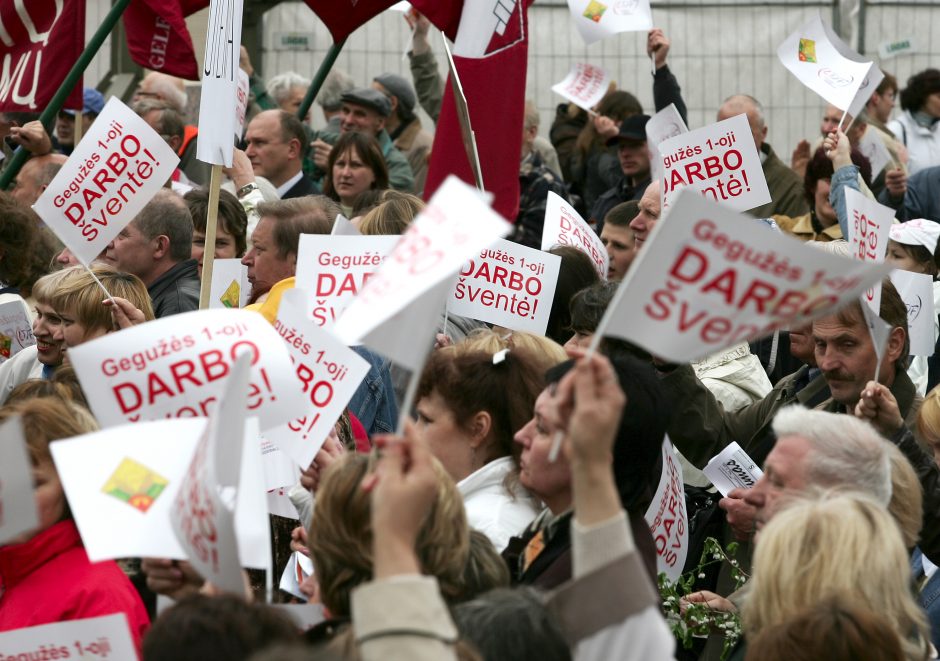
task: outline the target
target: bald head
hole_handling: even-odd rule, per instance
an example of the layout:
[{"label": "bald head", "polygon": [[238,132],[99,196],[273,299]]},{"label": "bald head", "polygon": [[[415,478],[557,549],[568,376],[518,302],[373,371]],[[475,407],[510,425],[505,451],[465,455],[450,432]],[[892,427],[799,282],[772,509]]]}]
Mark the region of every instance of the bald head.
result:
[{"label": "bald head", "polygon": [[26,206],[32,206],[39,198],[68,158],[62,154],[55,153],[32,158],[24,164],[14,181],[14,187],[11,194],[17,201]]},{"label": "bald head", "polygon": [[141,81],[132,100],[134,105],[147,98],[156,99],[162,101],[180,113],[184,113],[187,100],[182,79],[158,72],[150,72]]},{"label": "bald head", "polygon": [[722,121],[740,114],[746,114],[751,132],[754,138],[756,148],[760,150],[766,138],[767,130],[762,105],[754,98],[747,95],[734,95],[724,101],[718,112],[717,121]]}]

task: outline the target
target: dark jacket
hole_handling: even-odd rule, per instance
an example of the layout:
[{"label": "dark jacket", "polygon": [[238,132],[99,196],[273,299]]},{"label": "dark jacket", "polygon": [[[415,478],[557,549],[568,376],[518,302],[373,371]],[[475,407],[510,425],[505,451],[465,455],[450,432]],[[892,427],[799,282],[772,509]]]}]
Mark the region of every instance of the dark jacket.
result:
[{"label": "dark jacket", "polygon": [[200,281],[198,274],[196,259],[189,259],[177,264],[151,284],[148,288],[156,319],[199,309]]},{"label": "dark jacket", "polygon": [[[940,564],[940,470],[932,457],[918,443],[906,425],[889,440],[897,446],[914,468],[923,491],[923,520],[920,539],[918,546],[922,553],[935,564]],[[903,406],[901,406],[901,414],[905,413]],[[900,396],[897,402],[901,405]]]},{"label": "dark jacket", "polygon": [[282,199],[288,199],[302,197],[309,195],[314,195],[320,193],[313,181],[309,179],[305,174],[282,196]]}]

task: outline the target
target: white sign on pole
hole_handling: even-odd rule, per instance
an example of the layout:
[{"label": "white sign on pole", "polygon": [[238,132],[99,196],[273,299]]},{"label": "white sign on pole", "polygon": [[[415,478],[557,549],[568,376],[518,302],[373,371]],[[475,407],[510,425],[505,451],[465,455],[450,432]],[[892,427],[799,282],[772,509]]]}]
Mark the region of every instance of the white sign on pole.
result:
[{"label": "white sign on pole", "polygon": [[601,67],[585,63],[577,63],[572,65],[571,71],[562,81],[552,86],[553,91],[589,112],[597,105],[604,96],[612,79],[611,75]]},{"label": "white sign on pole", "polygon": [[318,326],[330,330],[337,320],[379,269],[401,238],[397,236],[305,235],[300,236],[295,286],[309,294],[304,308]]},{"label": "white sign on pole", "polygon": [[303,388],[304,405],[295,410],[295,420],[267,431],[265,436],[304,469],[310,464],[370,368],[369,363],[330,334],[316,325],[305,312],[309,295],[301,289],[291,289],[283,293],[274,328],[283,339],[291,356],[294,370]]},{"label": "white sign on pole", "polygon": [[242,310],[203,310],[166,317],[88,342],[69,350],[70,360],[85,391],[96,394],[89,403],[99,423],[105,427],[124,423],[167,418],[207,416],[220,396],[235,359],[240,353],[247,352],[253,358],[247,411],[259,417],[262,431],[293,420],[303,401],[303,394],[292,369],[288,352],[272,326],[258,313]]},{"label": "white sign on pole", "polygon": [[870,162],[872,171],[871,176],[873,181],[893,160],[878,131],[873,128],[867,128],[859,142],[858,149]]},{"label": "white sign on pole", "polygon": [[465,263],[458,274],[458,279],[447,304],[451,313],[516,330],[544,334],[551,311],[561,260],[559,256],[500,239]]},{"label": "white sign on pole", "polygon": [[569,9],[576,27],[586,43],[590,44],[615,34],[630,31],[649,31],[653,26],[649,0],[568,0]]},{"label": "white sign on pole", "polygon": [[247,275],[247,266],[241,263],[240,259],[214,259],[209,301],[209,309],[225,308],[227,309],[242,308],[247,304],[250,287]]},{"label": "white sign on pole", "polygon": [[658,223],[618,290],[595,335],[624,338],[665,359],[681,363],[695,360],[739,343],[767,335],[780,328],[807,323],[857,299],[870,286],[885,276],[890,269],[885,265],[863,263],[814,250],[796,239],[771,232],[767,227],[692,192],[680,192],[669,218]]},{"label": "white sign on pole", "polygon": [[26,302],[20,298],[0,304],[0,365],[23,349],[37,344],[32,331],[32,324]]},{"label": "white sign on pole", "polygon": [[180,159],[159,134],[116,97],[112,96],[85,136],[33,207],[36,212],[80,262],[88,266],[142,209],[171,176]]},{"label": "white sign on pole", "polygon": [[235,140],[239,141],[243,136],[246,118],[247,108],[250,90],[250,82],[249,75],[243,70],[240,67],[237,71],[237,82],[235,112]]},{"label": "white sign on pole", "polygon": [[600,238],[582,218],[573,207],[557,194],[548,192],[541,245],[541,250],[548,250],[557,245],[570,245],[579,249],[590,257],[601,279],[607,279],[609,257],[607,251]]},{"label": "white sign on pole", "polygon": [[647,144],[650,154],[651,173],[653,179],[662,179],[663,167],[659,145],[669,139],[688,132],[688,128],[676,108],[674,103],[670,103],[667,107],[658,112],[650,118],[646,125]]},{"label": "white sign on pole", "polygon": [[688,517],[686,509],[683,479],[681,466],[676,458],[671,441],[665,436],[662,448],[663,467],[659,484],[651,503],[644,516],[652,534],[657,552],[657,571],[666,573],[670,580],[675,581],[681,574],[688,551]]},{"label": "white sign on pole", "polygon": [[211,0],[207,28],[198,129],[197,158],[206,163],[231,167],[234,149],[234,140],[237,130],[238,79],[242,26],[243,0]]},{"label": "white sign on pole", "polygon": [[[391,345],[385,342],[393,336],[392,327],[400,326],[395,317],[431,290],[442,289],[441,304],[452,286],[452,278],[464,261],[509,232],[511,226],[489,207],[480,193],[451,175],[446,179],[379,269],[336,323],[334,332],[348,345],[361,341],[392,358],[415,369],[423,364],[427,351],[412,341]],[[406,320],[409,325],[417,322]]]},{"label": "white sign on pole", "polygon": [[855,101],[861,89],[866,99],[879,83],[873,77],[878,69],[873,63],[848,48],[817,14],[792,34],[778,47],[777,54],[782,64],[802,83],[831,104],[856,116],[860,107]]},{"label": "white sign on pole", "polygon": [[758,466],[736,442],[732,442],[720,453],[710,460],[703,471],[705,475],[725,498],[736,488],[748,489],[754,486],[763,474]]},{"label": "white sign on pole", "polygon": [[[863,262],[880,264],[885,261],[890,229],[894,219],[894,211],[868,198],[853,188],[845,187],[845,196],[849,234],[847,238],[853,258]],[[877,315],[880,311],[881,291],[881,284],[880,280],[864,293],[863,298],[872,311]]]},{"label": "white sign on pole", "polygon": [[914,356],[930,356],[934,354],[935,346],[935,326],[937,322],[937,311],[935,307],[933,278],[929,275],[896,269],[891,272],[890,277],[907,309],[910,346],[910,354]]},{"label": "white sign on pole", "polygon": [[32,470],[26,447],[26,442],[20,417],[14,416],[0,425],[0,545],[7,543],[23,533],[36,529],[39,524],[32,480]]},{"label": "white sign on pole", "polygon": [[772,201],[746,115],[741,114],[671,138],[659,144],[663,171],[663,209],[669,208],[681,188],[690,188],[734,210],[745,211]]},{"label": "white sign on pole", "polygon": [[106,616],[66,621],[0,632],[0,658],[13,660],[38,659],[66,659],[74,657],[83,661],[112,660],[136,660],[138,656],[125,613],[117,613]]}]

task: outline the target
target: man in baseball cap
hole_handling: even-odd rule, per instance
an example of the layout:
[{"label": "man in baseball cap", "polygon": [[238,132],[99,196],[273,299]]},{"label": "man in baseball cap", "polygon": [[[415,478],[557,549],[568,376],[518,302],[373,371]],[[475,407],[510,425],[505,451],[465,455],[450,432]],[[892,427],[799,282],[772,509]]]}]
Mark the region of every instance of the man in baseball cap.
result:
[{"label": "man in baseball cap", "polygon": [[650,157],[646,142],[646,125],[651,117],[641,114],[628,117],[622,121],[617,135],[609,139],[607,145],[618,147],[618,155],[624,179],[597,199],[590,215],[600,233],[605,215],[617,205],[630,200],[639,200],[650,182]]},{"label": "man in baseball cap", "polygon": [[389,72],[373,78],[372,87],[387,97],[391,105],[391,112],[386,121],[386,128],[396,148],[404,154],[412,169],[415,180],[415,192],[420,195],[423,190],[427,172],[428,157],[433,140],[433,136],[423,128],[420,120],[414,111],[416,95],[411,83],[401,76]]},{"label": "man in baseball cap", "polygon": [[[58,150],[67,155],[71,153],[74,148],[75,138],[75,120],[76,110],[69,109],[59,111],[55,126],[55,134]],[[82,128],[82,136],[86,133],[96,117],[102,112],[105,102],[103,95],[93,88],[84,88],[83,93]]]}]

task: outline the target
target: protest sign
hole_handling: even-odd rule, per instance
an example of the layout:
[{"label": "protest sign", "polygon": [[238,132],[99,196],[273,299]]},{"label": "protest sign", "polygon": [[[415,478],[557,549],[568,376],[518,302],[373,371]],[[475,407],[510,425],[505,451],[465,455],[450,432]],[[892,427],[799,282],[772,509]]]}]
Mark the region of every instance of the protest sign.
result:
[{"label": "protest sign", "polygon": [[397,244],[389,256],[335,324],[335,332],[347,345],[362,341],[400,363],[416,370],[423,364],[427,351],[413,342],[402,344],[389,344],[388,340],[397,335],[392,328],[401,328],[404,320],[413,337],[416,321],[395,316],[413,304],[424,305],[429,290],[435,290],[442,304],[452,284],[450,279],[467,259],[507,233],[511,226],[489,207],[480,193],[454,177],[449,177],[440,187]]},{"label": "protest sign", "polygon": [[32,324],[26,302],[20,298],[0,304],[0,365],[23,349],[37,344],[32,331]]},{"label": "protest sign", "polygon": [[0,632],[0,658],[5,660],[62,659],[74,658],[89,661],[109,659],[113,661],[139,659],[124,612],[106,616],[66,621]]},{"label": "protest sign", "polygon": [[864,298],[860,301],[865,323],[870,334],[877,358],[877,364],[873,378],[873,380],[878,381],[880,373],[881,363],[892,328],[891,325],[886,322],[874,311],[867,304]]},{"label": "protest sign", "polygon": [[609,256],[600,238],[581,217],[573,207],[557,194],[548,192],[541,245],[541,250],[548,250],[557,245],[570,245],[579,249],[590,257],[602,280],[606,279],[608,270]]},{"label": "protest sign", "polygon": [[[777,54],[782,64],[803,84],[833,105],[855,116],[880,81],[873,78],[881,73],[874,64],[853,51],[825,24],[818,13],[790,36],[778,47]],[[860,105],[855,101],[862,89],[865,97]]]},{"label": "protest sign", "polygon": [[202,85],[198,129],[197,158],[206,163],[231,167],[237,128],[236,122],[243,5],[243,0],[212,0],[209,9],[204,62],[202,72]]},{"label": "protest sign", "polygon": [[451,313],[516,330],[544,334],[551,311],[561,260],[559,256],[500,239],[465,263],[458,274],[458,280],[447,303]]},{"label": "protest sign", "polygon": [[247,302],[250,289],[250,284],[247,277],[247,267],[237,259],[216,259],[213,263],[212,279],[210,291],[209,304],[209,309],[228,308],[243,308]]},{"label": "protest sign", "polygon": [[7,543],[23,533],[37,528],[39,524],[34,493],[31,464],[27,453],[26,442],[20,417],[16,415],[11,417],[0,425],[0,545]]},{"label": "protest sign", "polygon": [[662,472],[658,487],[650,505],[644,515],[653,537],[657,553],[657,570],[666,574],[671,581],[677,580],[683,569],[688,551],[688,517],[686,509],[682,470],[676,457],[670,440],[665,436],[662,447]]},{"label": "protest sign", "polygon": [[929,275],[896,269],[891,272],[890,277],[907,309],[910,354],[914,356],[930,356],[934,354],[935,346],[935,325],[937,321],[937,310],[935,310],[934,287],[933,278]]},{"label": "protest sign", "polygon": [[104,427],[130,422],[165,418],[207,416],[218,400],[236,357],[244,351],[252,356],[252,369],[247,411],[259,417],[262,431],[292,420],[304,401],[300,386],[294,376],[287,350],[272,326],[258,313],[242,310],[205,310],[175,315],[123,330],[118,335],[108,335],[69,349],[70,360],[86,392],[94,392],[91,407],[99,423]]},{"label": "protest sign", "polygon": [[653,26],[649,0],[568,0],[568,5],[575,25],[585,42],[589,44],[621,32],[650,30]]},{"label": "protest sign", "polygon": [[[852,188],[844,187],[849,234],[847,238],[853,258],[863,262],[880,264],[885,261],[890,228],[894,219],[894,210],[879,204]],[[877,281],[865,292],[864,299],[866,303],[875,314],[879,314],[881,297],[881,282]]]},{"label": "protest sign", "polygon": [[724,450],[709,461],[703,471],[706,476],[724,497],[727,497],[729,492],[736,488],[748,489],[754,486],[763,474],[758,466],[736,442],[732,442]]},{"label": "protest sign", "polygon": [[341,214],[338,214],[335,220],[331,232],[331,236],[361,236],[361,234],[355,225],[352,224],[346,217]]},{"label": "protest sign", "polygon": [[265,436],[304,469],[309,465],[369,370],[369,363],[328,333],[317,326],[304,312],[309,295],[302,289],[290,289],[283,294],[274,327],[283,340],[290,354],[294,371],[303,388],[304,404],[293,411],[295,420],[267,431]]},{"label": "protest sign", "polygon": [[244,416],[250,372],[250,356],[241,353],[236,360],[217,407],[198,442],[191,462],[185,474],[170,511],[170,519],[173,532],[196,572],[219,589],[237,594],[245,591],[237,554],[234,516],[235,500],[237,496],[242,459],[242,448],[230,440],[244,435]]},{"label": "protest sign", "polygon": [[[268,512],[285,518],[297,518],[299,514],[289,497],[287,486],[267,491],[267,496]],[[289,460],[291,465],[292,470],[297,471],[293,461]]]},{"label": "protest sign", "polygon": [[601,67],[585,63],[575,63],[566,77],[560,82],[552,86],[553,91],[587,111],[592,112],[594,108],[608,91],[608,87],[612,79],[611,75]]},{"label": "protest sign", "polygon": [[681,188],[693,189],[733,210],[745,211],[772,201],[746,114],[741,114],[671,138],[659,144],[663,171],[663,209],[669,208]]},{"label": "protest sign", "polygon": [[35,204],[33,208],[78,260],[87,265],[104,250],[111,241],[140,211],[170,177],[179,162],[179,158],[159,134],[116,97],[112,96],[83,139]]},{"label": "protest sign", "polygon": [[240,141],[243,135],[245,126],[247,108],[250,89],[250,82],[249,75],[243,70],[240,67],[237,71],[236,97],[235,110],[235,142]]},{"label": "protest sign", "polygon": [[859,142],[857,148],[870,162],[872,171],[871,176],[872,180],[876,179],[878,176],[893,160],[884,142],[877,131],[873,128],[867,128]]},{"label": "protest sign", "polygon": [[681,192],[668,219],[658,223],[620,286],[594,337],[598,340],[605,334],[626,339],[665,359],[684,364],[739,343],[771,334],[777,329],[804,324],[857,299],[862,292],[887,274],[889,267],[850,260],[809,248],[796,239],[778,234],[753,219],[731,211],[693,192]]},{"label": "protest sign", "polygon": [[269,492],[280,488],[293,486],[297,482],[298,470],[293,460],[277,446],[266,438],[261,438],[261,453],[263,468],[265,490]]},{"label": "protest sign", "polygon": [[332,236],[303,234],[300,238],[296,274],[296,287],[309,293],[308,299],[304,304],[304,308],[318,326],[329,329],[333,327],[337,320],[374,275],[399,241],[400,236]]},{"label": "protest sign", "polygon": [[658,112],[650,118],[646,125],[647,145],[650,152],[650,162],[653,179],[661,179],[663,171],[662,160],[658,145],[669,139],[688,132],[687,126],[676,108],[674,103],[670,103],[667,107]]}]

